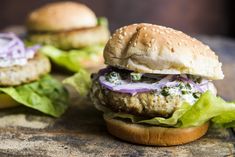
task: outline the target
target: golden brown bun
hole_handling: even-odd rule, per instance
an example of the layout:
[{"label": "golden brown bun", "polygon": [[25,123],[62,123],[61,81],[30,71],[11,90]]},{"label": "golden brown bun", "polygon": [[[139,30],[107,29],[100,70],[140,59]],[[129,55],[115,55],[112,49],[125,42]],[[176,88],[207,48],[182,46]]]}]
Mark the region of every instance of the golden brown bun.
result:
[{"label": "golden brown bun", "polygon": [[27,26],[30,31],[57,31],[75,29],[87,27],[93,27],[97,25],[97,20],[95,15],[91,9],[90,9],[85,5],[79,3],[67,1],[65,2],[57,2],[48,4],[37,9],[30,13],[27,19]]},{"label": "golden brown bun", "polygon": [[218,61],[218,57],[208,46],[193,38],[179,31],[169,28],[157,25],[147,24],[141,23],[143,24],[135,24],[123,27],[117,30],[116,31],[108,42],[105,48],[104,53],[105,63],[109,65],[144,73],[172,74],[189,74],[202,76],[211,79],[221,79],[224,77],[221,68],[222,64]]},{"label": "golden brown bun", "polygon": [[167,146],[179,145],[191,142],[201,137],[207,132],[209,124],[207,123],[203,125],[197,127],[183,128],[169,128],[152,126],[136,124],[128,123],[120,120],[112,119],[107,118],[104,116],[109,133],[123,140],[133,143],[146,145]]},{"label": "golden brown bun", "polygon": [[14,100],[9,96],[7,94],[1,93],[0,94],[0,101],[1,99],[0,105],[0,109],[14,107],[20,105],[19,103]]}]

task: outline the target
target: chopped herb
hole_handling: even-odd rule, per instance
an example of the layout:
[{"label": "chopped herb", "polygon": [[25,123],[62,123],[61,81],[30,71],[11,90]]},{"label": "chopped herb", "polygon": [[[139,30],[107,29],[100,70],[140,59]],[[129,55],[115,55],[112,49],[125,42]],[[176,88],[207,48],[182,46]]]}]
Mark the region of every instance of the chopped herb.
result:
[{"label": "chopped herb", "polygon": [[169,88],[170,87],[164,87],[161,92],[162,95],[165,96],[165,97],[170,95]]},{"label": "chopped herb", "polygon": [[131,80],[133,81],[137,81],[141,80],[142,74],[141,73],[137,73],[131,72],[133,73],[130,73]]},{"label": "chopped herb", "polygon": [[181,91],[181,92],[183,95],[188,93],[188,91],[184,90]]},{"label": "chopped herb", "polygon": [[178,85],[179,88],[182,89],[184,88],[184,85],[181,81]]},{"label": "chopped herb", "polygon": [[190,84],[188,83],[185,85],[187,89],[192,89]]},{"label": "chopped herb", "polygon": [[196,92],[194,93],[193,94],[194,98],[199,98],[201,94],[202,93]]},{"label": "chopped herb", "polygon": [[120,74],[114,71],[111,72],[107,74],[106,73],[105,79],[110,82],[112,83],[119,84],[120,84],[121,77]]}]

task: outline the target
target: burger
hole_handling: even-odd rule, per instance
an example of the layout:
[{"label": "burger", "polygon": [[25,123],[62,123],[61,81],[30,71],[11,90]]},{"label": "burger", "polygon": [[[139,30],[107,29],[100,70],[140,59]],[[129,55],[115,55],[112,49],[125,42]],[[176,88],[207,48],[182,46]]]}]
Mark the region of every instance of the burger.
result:
[{"label": "burger", "polygon": [[109,37],[109,32],[106,18],[97,18],[93,11],[83,4],[67,1],[61,1],[63,2],[58,2],[47,4],[31,12],[28,16],[26,22],[26,26],[28,31],[27,40],[27,44],[39,44],[43,45],[41,52],[48,56],[52,61],[54,63],[58,66],[68,70],[74,72],[78,71],[81,67],[91,71],[103,66],[103,59],[102,55],[104,45],[107,41]]},{"label": "burger", "polygon": [[0,109],[5,108],[14,107],[20,105],[20,104],[34,109],[55,117],[61,116],[65,111],[68,106],[68,94],[67,92],[60,82],[52,78],[49,74],[51,67],[50,63],[47,57],[42,54],[38,52],[38,45],[30,47],[25,47],[24,43],[13,33],[0,33],[0,101]]},{"label": "burger", "polygon": [[212,81],[222,79],[224,77],[218,57],[208,46],[193,38],[179,31],[169,28],[157,25],[142,23],[129,25],[116,30],[105,46],[104,53],[104,59],[107,67],[92,75],[92,84],[90,93],[90,97],[96,108],[102,111],[109,133],[123,140],[138,144],[149,145],[168,146],[184,144],[195,140],[203,136],[207,131],[210,123],[217,127],[230,127],[235,125],[235,104],[226,102],[223,99],[216,96],[217,91]]}]

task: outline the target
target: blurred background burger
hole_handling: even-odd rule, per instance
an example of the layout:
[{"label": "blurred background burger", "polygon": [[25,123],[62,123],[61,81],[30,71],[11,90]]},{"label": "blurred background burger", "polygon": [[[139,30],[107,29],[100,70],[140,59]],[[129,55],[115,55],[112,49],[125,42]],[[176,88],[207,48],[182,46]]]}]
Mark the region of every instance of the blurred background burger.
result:
[{"label": "blurred background burger", "polygon": [[50,3],[39,8],[33,11],[28,15],[26,24],[28,33],[27,38],[28,43],[39,44],[43,45],[41,52],[48,56],[52,61],[53,63],[70,71],[75,72],[82,68],[92,71],[103,66],[103,60],[102,53],[104,45],[109,37],[109,33],[107,21],[105,18],[97,18],[93,11],[83,4],[72,2],[67,1],[63,2]]}]

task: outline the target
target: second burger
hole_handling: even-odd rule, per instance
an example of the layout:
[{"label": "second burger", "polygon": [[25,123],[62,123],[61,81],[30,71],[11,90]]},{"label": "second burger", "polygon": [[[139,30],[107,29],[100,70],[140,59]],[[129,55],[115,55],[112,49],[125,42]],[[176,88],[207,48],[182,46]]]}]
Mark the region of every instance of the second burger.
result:
[{"label": "second burger", "polygon": [[104,45],[107,41],[109,37],[109,33],[107,21],[105,18],[97,18],[93,11],[86,6],[82,4],[74,2],[59,2],[48,4],[37,9],[30,13],[27,19],[26,23],[28,32],[27,39],[28,43],[39,44],[44,45],[40,51],[45,54],[58,66],[73,72],[77,72],[80,68],[84,68],[89,71],[93,71],[99,68],[103,65],[103,60],[102,53]]}]

